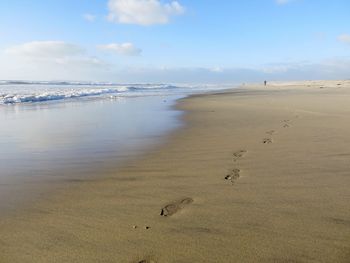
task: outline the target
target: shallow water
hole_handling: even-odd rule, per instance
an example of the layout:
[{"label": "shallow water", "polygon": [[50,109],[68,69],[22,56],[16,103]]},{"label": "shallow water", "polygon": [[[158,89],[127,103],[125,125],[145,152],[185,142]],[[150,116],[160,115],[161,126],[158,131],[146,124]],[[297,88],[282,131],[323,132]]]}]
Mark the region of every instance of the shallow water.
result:
[{"label": "shallow water", "polygon": [[99,176],[99,171],[111,169],[126,159],[137,156],[150,147],[161,141],[166,133],[180,125],[178,117],[181,113],[171,107],[180,96],[171,95],[165,96],[154,96],[111,99],[99,99],[53,103],[37,103],[0,106],[0,165],[1,169],[0,178],[0,211],[14,206],[25,201],[30,196],[39,196],[43,193],[46,186],[55,182]]},{"label": "shallow water", "polygon": [[175,129],[181,125],[178,117],[181,113],[173,108],[176,100],[191,94],[220,89],[220,86],[175,86],[162,84],[158,85],[144,84],[131,85],[71,83],[14,82],[0,81],[0,215],[19,207],[29,201],[44,197],[46,192],[61,187],[63,182],[72,182],[100,176],[116,169],[120,163],[141,155],[151,147],[162,142],[168,132]]}]

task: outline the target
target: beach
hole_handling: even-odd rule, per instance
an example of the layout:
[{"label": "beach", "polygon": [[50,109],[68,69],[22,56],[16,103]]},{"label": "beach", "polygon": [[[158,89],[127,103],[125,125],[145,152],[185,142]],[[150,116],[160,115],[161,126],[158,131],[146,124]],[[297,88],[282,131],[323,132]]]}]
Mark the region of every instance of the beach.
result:
[{"label": "beach", "polygon": [[265,86],[248,84],[232,90],[193,96],[178,101],[176,108],[184,112],[181,117],[182,124],[166,136],[166,140],[140,157],[125,161],[113,169],[106,170],[96,175],[69,181],[8,217],[0,218],[0,262],[183,262],[350,262],[350,174],[349,169],[350,147],[350,81],[306,81],[302,82],[269,83]]}]

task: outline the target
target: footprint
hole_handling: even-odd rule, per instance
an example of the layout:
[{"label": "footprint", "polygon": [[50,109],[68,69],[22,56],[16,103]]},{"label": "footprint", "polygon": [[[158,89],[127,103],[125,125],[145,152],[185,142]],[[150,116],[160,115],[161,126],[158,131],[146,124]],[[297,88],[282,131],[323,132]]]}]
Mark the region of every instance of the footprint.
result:
[{"label": "footprint", "polygon": [[282,122],[284,123],[283,128],[288,128],[292,125],[290,125],[290,120],[286,119],[288,120],[283,120]]},{"label": "footprint", "polygon": [[157,263],[153,260],[149,259],[145,259],[143,260],[136,262],[138,263]]},{"label": "footprint", "polygon": [[191,204],[194,200],[193,199],[188,197],[168,204],[164,206],[161,210],[161,211],[160,215],[165,217],[170,216],[171,216],[176,213],[187,205]]},{"label": "footprint", "polygon": [[231,173],[225,176],[225,180],[230,180],[232,183],[240,177],[240,170],[241,169],[235,168],[230,172]]},{"label": "footprint", "polygon": [[233,161],[235,162],[246,154],[244,153],[247,153],[247,150],[240,150],[234,153],[233,154]]},{"label": "footprint", "polygon": [[273,130],[269,130],[271,131],[267,131],[266,134],[272,135],[276,132]]},{"label": "footprint", "polygon": [[263,143],[266,144],[271,144],[273,142],[272,139],[268,138],[264,138],[266,139],[263,139]]}]

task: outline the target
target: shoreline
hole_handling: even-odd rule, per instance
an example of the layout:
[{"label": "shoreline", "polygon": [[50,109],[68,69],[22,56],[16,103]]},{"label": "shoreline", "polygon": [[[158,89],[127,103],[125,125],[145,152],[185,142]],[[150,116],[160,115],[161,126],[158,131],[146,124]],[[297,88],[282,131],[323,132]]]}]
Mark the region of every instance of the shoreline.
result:
[{"label": "shoreline", "polygon": [[[124,99],[120,102],[101,98],[93,101],[58,102],[50,104],[46,103],[22,105],[0,106],[1,111],[0,119],[9,125],[0,131],[1,144],[0,155],[4,157],[0,162],[1,169],[0,180],[0,217],[19,211],[55,191],[64,188],[66,184],[89,180],[94,180],[106,173],[113,171],[124,163],[141,157],[147,153],[148,149],[156,147],[164,141],[166,133],[178,127],[177,117],[179,113],[172,109],[178,95],[169,95],[165,97],[158,96],[131,98]],[[126,119],[131,115],[132,121]],[[29,127],[25,124],[34,123]],[[44,132],[39,129],[45,127]],[[107,113],[111,117],[106,117]]]},{"label": "shoreline", "polygon": [[58,194],[40,202],[28,211],[13,218],[0,221],[0,262],[51,262],[55,260],[66,262],[166,262],[347,262],[350,251],[349,209],[350,185],[347,167],[350,144],[348,140],[350,104],[350,81],[337,81],[295,85],[251,86],[213,94],[193,95],[177,101],[176,108],[186,112],[180,116],[183,125],[165,136],[166,141],[141,158],[126,164],[104,178],[72,184]]}]

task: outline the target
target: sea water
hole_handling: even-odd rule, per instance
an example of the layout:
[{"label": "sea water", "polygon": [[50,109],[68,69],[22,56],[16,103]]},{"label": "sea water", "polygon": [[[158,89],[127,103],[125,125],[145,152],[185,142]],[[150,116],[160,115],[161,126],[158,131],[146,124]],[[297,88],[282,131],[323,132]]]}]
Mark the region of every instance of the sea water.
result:
[{"label": "sea water", "polygon": [[173,108],[176,100],[190,94],[199,93],[222,88],[222,86],[150,84],[139,84],[127,85],[108,83],[52,82],[0,81],[0,213],[6,208],[10,208],[32,196],[39,196],[46,187],[60,181],[87,178],[93,176],[102,176],[101,171],[112,169],[124,161],[143,153],[164,139],[164,135],[180,126],[179,117],[181,113]]}]

